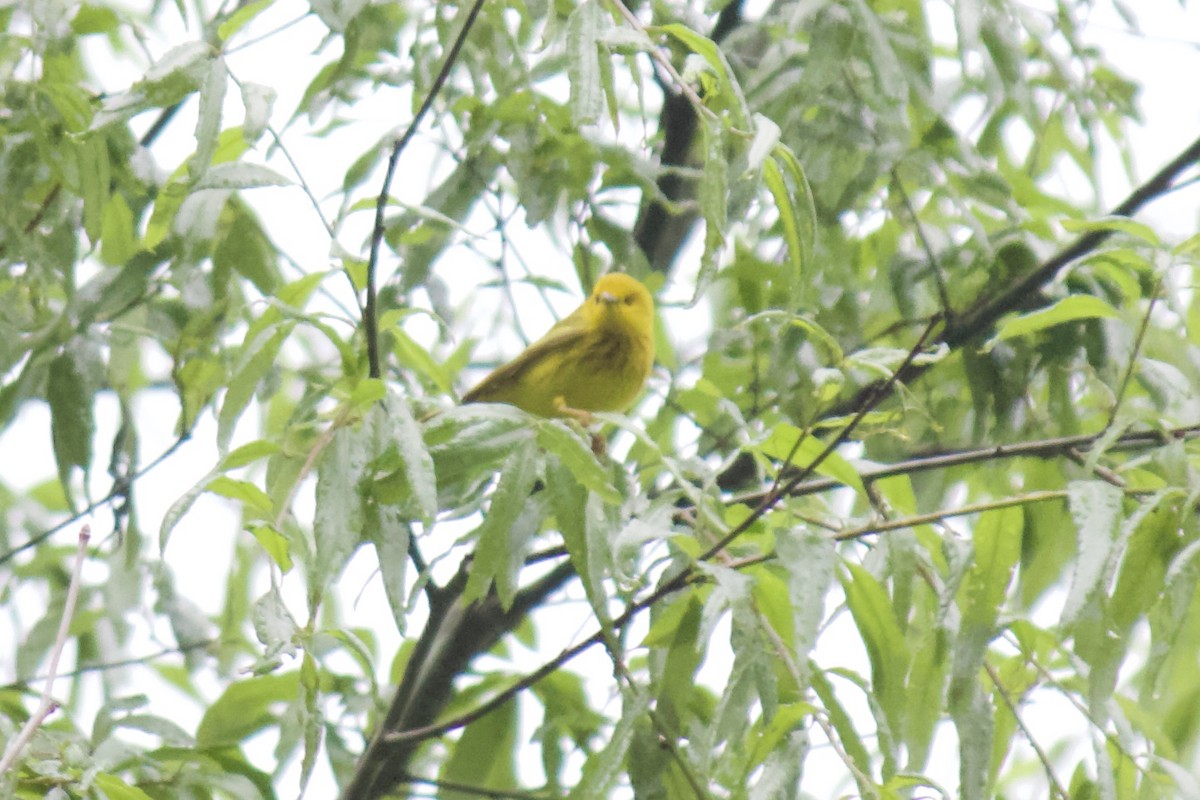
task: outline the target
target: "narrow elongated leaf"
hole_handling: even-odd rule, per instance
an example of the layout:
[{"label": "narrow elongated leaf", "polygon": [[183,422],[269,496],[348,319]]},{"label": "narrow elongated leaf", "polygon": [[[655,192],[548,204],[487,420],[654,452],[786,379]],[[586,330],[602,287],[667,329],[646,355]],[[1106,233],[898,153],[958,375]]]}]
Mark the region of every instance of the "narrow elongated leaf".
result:
[{"label": "narrow elongated leaf", "polygon": [[66,489],[71,468],[78,468],[88,472],[92,457],[92,444],[95,426],[93,410],[93,390],[73,349],[55,357],[50,364],[46,391],[51,413],[51,434],[59,476]]},{"label": "narrow elongated leaf", "polygon": [[434,461],[425,445],[420,427],[413,416],[410,406],[405,399],[390,393],[383,404],[392,423],[392,433],[406,479],[421,520],[428,528],[438,513],[437,486]]},{"label": "narrow elongated leaf", "polygon": [[218,446],[224,452],[228,447],[233,435],[235,425],[249,403],[260,381],[274,365],[280,349],[294,327],[294,323],[284,322],[271,335],[256,339],[250,338],[254,332],[253,327],[249,330],[240,355],[241,365],[231,380],[218,416]]},{"label": "narrow elongated leaf", "polygon": [[196,191],[218,189],[233,190],[275,186],[290,186],[292,181],[266,166],[237,161],[213,165],[192,188]]},{"label": "narrow elongated leaf", "polygon": [[956,680],[972,678],[982,662],[983,650],[995,631],[995,626],[1017,562],[1020,556],[1023,515],[1019,506],[987,511],[981,516],[973,534],[974,552],[973,563],[964,580],[965,599],[954,671]]},{"label": "narrow elongated leaf", "polygon": [[891,722],[898,722],[902,717],[905,679],[908,671],[910,656],[908,646],[886,591],[876,578],[864,568],[852,562],[844,562],[842,581],[847,603],[865,645],[871,665],[873,694]]},{"label": "narrow elongated leaf", "polygon": [[329,584],[340,572],[345,562],[360,542],[364,529],[363,503],[359,493],[359,485],[364,473],[370,446],[357,431],[347,428],[341,428],[334,432],[332,441],[322,454],[317,474],[316,507],[313,533],[316,545],[314,563],[310,566],[309,591],[310,609],[316,609]]},{"label": "narrow elongated leaf", "polygon": [[1050,307],[1018,316],[1004,323],[995,337],[988,345],[989,348],[997,342],[1033,334],[1064,323],[1092,319],[1109,318],[1117,316],[1117,311],[1108,303],[1100,298],[1089,295],[1072,295],[1057,302]]},{"label": "narrow elongated leaf", "polygon": [[1106,571],[1119,527],[1122,497],[1121,490],[1104,481],[1073,481],[1068,487],[1068,498],[1071,515],[1076,527],[1077,549],[1075,567],[1061,617],[1061,624],[1067,628],[1076,620],[1099,588]]},{"label": "narrow elongated leaf", "polygon": [[493,581],[503,606],[507,608],[515,595],[516,574],[519,570],[519,549],[512,545],[518,533],[514,528],[525,507],[537,476],[537,448],[533,439],[527,439],[511,453],[502,466],[499,480],[479,530],[479,542],[464,595],[465,602],[484,597]]},{"label": "narrow elongated leaf", "polygon": [[385,593],[398,630],[402,634],[406,632],[408,611],[407,602],[407,570],[411,532],[397,507],[372,502],[365,511],[365,535],[374,543]]},{"label": "narrow elongated leaf", "polygon": [[580,779],[567,796],[567,800],[589,800],[593,798],[606,796],[616,781],[624,772],[623,767],[638,721],[642,719],[649,705],[649,695],[645,693],[626,693],[621,718],[613,729],[602,749],[589,757],[583,766]]},{"label": "narrow elongated leaf", "polygon": [[538,444],[554,455],[571,473],[580,484],[609,503],[618,504],[622,501],[621,494],[613,484],[607,471],[603,468],[593,452],[581,439],[578,435],[561,422],[548,420],[539,424],[537,435]]},{"label": "narrow elongated leaf", "polygon": [[794,632],[793,653],[797,665],[805,679],[810,652],[814,646],[824,617],[825,597],[835,577],[835,551],[833,542],[822,535],[810,534],[803,535],[781,535],[777,538],[776,551],[781,563],[786,566],[788,595],[792,611]]},{"label": "narrow elongated leaf", "polygon": [[210,166],[216,149],[221,126],[223,106],[228,84],[228,72],[224,59],[218,56],[210,60],[199,91],[200,99],[195,134],[197,148],[189,162],[189,172],[193,181],[204,175]]},{"label": "narrow elongated leaf", "polygon": [[600,4],[595,0],[583,0],[571,13],[567,20],[566,40],[568,59],[568,75],[570,82],[571,106],[572,118],[577,126],[597,122],[604,107],[602,79],[598,45],[601,26],[604,20]]}]

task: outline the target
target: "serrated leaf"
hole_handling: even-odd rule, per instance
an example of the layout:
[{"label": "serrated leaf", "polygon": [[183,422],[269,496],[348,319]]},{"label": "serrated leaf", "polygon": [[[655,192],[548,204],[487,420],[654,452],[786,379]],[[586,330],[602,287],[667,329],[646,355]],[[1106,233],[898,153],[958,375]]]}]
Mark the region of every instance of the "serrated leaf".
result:
[{"label": "serrated leaf", "polygon": [[219,56],[210,60],[199,90],[199,104],[195,135],[198,147],[189,162],[189,175],[193,181],[204,174],[210,166],[216,149],[221,126],[223,107],[228,84],[228,72],[224,59]]},{"label": "serrated leaf", "polygon": [[1060,619],[1063,626],[1069,628],[1075,621],[1094,596],[1104,578],[1119,528],[1123,496],[1120,489],[1102,481],[1074,481],[1068,485],[1068,503],[1076,529],[1077,547],[1075,566],[1070,586]]},{"label": "serrated leaf", "polygon": [[247,82],[241,85],[242,100],[245,113],[242,126],[242,133],[245,141],[248,145],[252,145],[258,141],[266,129],[277,95],[276,91],[271,87],[255,83]]},{"label": "serrated leaf", "polygon": [[364,529],[363,501],[358,489],[365,472],[369,449],[360,432],[344,427],[335,431],[331,442],[322,453],[317,473],[316,502],[313,531],[316,547],[314,561],[310,568],[308,593],[310,609],[317,609],[326,590],[360,542]]},{"label": "serrated leaf", "polygon": [[599,3],[595,0],[584,0],[568,16],[566,32],[566,46],[568,58],[567,74],[570,82],[571,110],[573,123],[578,126],[596,122],[603,110],[604,104],[598,43],[599,33],[603,18]]},{"label": "serrated leaf", "polygon": [[281,186],[290,186],[293,182],[272,169],[261,165],[237,161],[211,166],[193,187],[193,191],[214,190],[237,190],[262,187]]},{"label": "serrated leaf", "polygon": [[786,571],[789,604],[791,608],[794,638],[793,651],[795,661],[801,672],[802,679],[806,679],[810,652],[815,645],[824,616],[825,597],[835,577],[835,547],[833,541],[819,534],[808,533],[797,535],[782,534],[777,536],[776,552]]},{"label": "serrated leaf", "polygon": [[697,296],[717,272],[718,259],[725,245],[728,222],[728,184],[727,180],[728,160],[724,145],[724,130],[708,124],[703,126],[705,151],[704,165],[698,188],[698,199],[700,211],[705,223],[704,248],[701,257],[701,273],[696,284]]},{"label": "serrated leaf", "polygon": [[510,453],[501,467],[499,478],[489,506],[478,530],[478,543],[463,599],[467,602],[484,597],[489,587],[494,583],[502,605],[506,609],[510,606],[516,591],[516,574],[521,564],[513,558],[518,549],[513,546],[514,526],[528,502],[537,474],[537,448],[533,438],[524,441]]},{"label": "serrated leaf", "polygon": [[403,635],[406,631],[408,610],[407,581],[407,569],[411,531],[398,508],[373,502],[366,510],[366,537],[371,540],[375,548],[384,589],[398,632]]},{"label": "serrated leaf", "polygon": [[386,402],[386,409],[393,423],[394,439],[401,460],[402,468],[421,520],[427,527],[432,524],[439,510],[435,466],[432,456],[426,448],[421,428],[414,417],[408,403],[394,395],[389,395]]}]

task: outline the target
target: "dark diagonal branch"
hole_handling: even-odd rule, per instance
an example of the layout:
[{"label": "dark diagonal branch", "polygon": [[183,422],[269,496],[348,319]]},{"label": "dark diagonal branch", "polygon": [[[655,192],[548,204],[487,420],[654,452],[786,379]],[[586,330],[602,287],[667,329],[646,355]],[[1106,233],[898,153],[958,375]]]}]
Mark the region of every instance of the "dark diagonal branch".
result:
[{"label": "dark diagonal branch", "polygon": [[465,569],[437,595],[438,601],[431,607],[428,621],[411,655],[391,706],[359,762],[352,780],[343,793],[342,800],[377,800],[407,778],[411,781],[410,764],[422,740],[404,736],[405,732],[428,727],[445,707],[453,693],[453,683],[475,657],[485,652],[523,621],[529,613],[576,574],[571,564],[565,561],[518,594],[510,608],[504,610],[495,592],[475,603],[465,604],[460,600],[468,577]]},{"label": "dark diagonal branch", "polygon": [[[969,310],[955,314],[949,321],[939,340],[952,349],[958,349],[982,339],[988,335],[997,321],[1007,313],[1026,307],[1030,298],[1055,277],[1066,266],[1094,251],[1113,235],[1113,229],[1100,229],[1086,233],[1011,285],[999,295],[989,294],[979,298]],[[1170,162],[1111,211],[1110,216],[1130,217],[1151,201],[1175,189],[1179,175],[1200,160],[1200,139],[1197,139]],[[827,412],[832,417],[854,412],[876,393],[883,380],[863,388],[851,401]],[[913,363],[900,374],[898,382],[909,383],[924,374],[933,365]]]}]

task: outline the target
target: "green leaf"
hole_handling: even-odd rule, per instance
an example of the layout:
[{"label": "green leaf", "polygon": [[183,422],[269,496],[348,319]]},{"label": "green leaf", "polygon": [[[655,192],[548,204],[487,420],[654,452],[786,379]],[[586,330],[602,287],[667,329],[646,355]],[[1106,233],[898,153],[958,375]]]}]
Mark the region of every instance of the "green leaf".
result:
[{"label": "green leaf", "polygon": [[399,508],[372,502],[365,511],[365,537],[374,543],[384,590],[399,633],[405,634],[408,614],[407,575],[411,531]]},{"label": "green leaf", "polygon": [[636,725],[643,717],[649,705],[649,693],[639,692],[626,694],[621,717],[608,736],[602,749],[588,757],[583,766],[580,778],[567,796],[567,800],[588,800],[606,796],[624,772],[623,766],[632,741]]},{"label": "green leaf", "polygon": [[263,658],[271,659],[281,654],[292,656],[297,652],[296,639],[300,629],[284,602],[277,585],[272,585],[268,592],[257,601],[252,608],[251,617],[256,636],[265,647]]},{"label": "green leaf", "polygon": [[793,654],[803,679],[807,678],[810,651],[815,646],[824,616],[825,598],[835,575],[835,549],[833,541],[825,536],[814,533],[789,534],[780,532],[776,539],[776,552],[781,564],[785,566],[789,603],[791,608],[794,637]]},{"label": "green leaf", "polygon": [[847,604],[867,650],[872,672],[872,693],[878,701],[893,729],[898,729],[896,723],[902,719],[905,681],[910,661],[909,648],[886,591],[876,578],[864,568],[852,562],[843,562],[842,584]]},{"label": "green leaf", "polygon": [[978,676],[988,644],[995,634],[996,623],[1021,551],[1023,515],[1019,507],[1010,507],[983,512],[974,530],[972,566],[963,579],[964,606],[958,634],[955,640],[950,692],[952,704],[961,701],[964,720],[974,725],[974,694],[982,691]]},{"label": "green leaf", "polygon": [[231,223],[218,240],[212,256],[214,266],[227,275],[240,275],[250,281],[259,292],[266,296],[273,295],[281,281],[277,263],[277,252],[253,214],[247,209],[236,203],[231,203],[230,207],[235,209],[235,215]]},{"label": "green leaf", "polygon": [[604,107],[598,44],[600,26],[604,19],[598,0],[583,0],[568,16],[566,35],[566,46],[568,57],[568,75],[570,83],[572,121],[578,126],[597,122]]},{"label": "green leaf", "polygon": [[294,182],[265,166],[238,161],[226,163],[217,164],[208,169],[194,186],[192,191],[213,190],[237,190],[264,187],[290,186]]},{"label": "green leaf", "polygon": [[701,258],[701,273],[696,284],[696,296],[717,272],[718,259],[724,248],[729,218],[727,173],[728,167],[724,130],[706,123],[703,127],[705,151],[703,170],[698,189],[699,207],[705,223],[704,249]]},{"label": "green leaf", "polygon": [[1150,227],[1127,217],[1119,216],[1110,216],[1095,220],[1065,219],[1059,221],[1065,231],[1076,233],[1106,232],[1110,233],[1119,232],[1141,241],[1153,247],[1160,247],[1162,243],[1156,232]]},{"label": "green leaf", "polygon": [[1060,619],[1064,628],[1069,628],[1080,616],[1088,605],[1096,600],[1096,593],[1101,590],[1116,539],[1121,517],[1123,496],[1121,490],[1103,481],[1074,481],[1068,485],[1068,503],[1076,529],[1077,543],[1075,567]]},{"label": "green leaf", "polygon": [[427,527],[432,524],[439,510],[438,504],[436,475],[434,462],[424,443],[422,432],[410,409],[409,405],[403,398],[389,394],[385,402],[386,411],[392,422],[392,434],[401,462],[402,468],[421,520]]},{"label": "green leaf", "polygon": [[218,138],[221,128],[222,112],[229,79],[227,67],[223,58],[217,57],[210,60],[199,90],[199,105],[195,134],[197,148],[189,162],[189,175],[193,181],[204,175],[210,167],[218,142]]},{"label": "green leaf", "polygon": [[139,788],[129,785],[119,777],[106,773],[97,773],[91,778],[94,785],[102,790],[107,800],[154,800],[151,796]]},{"label": "green leaf", "polygon": [[237,422],[248,405],[261,380],[274,367],[280,349],[292,331],[295,324],[289,321],[281,323],[271,335],[254,336],[257,332],[253,326],[248,330],[239,354],[240,366],[230,381],[218,417],[217,443],[222,452],[228,448]]},{"label": "green leaf", "polygon": [[64,487],[67,487],[71,469],[77,467],[87,473],[90,468],[95,425],[93,407],[93,388],[86,376],[80,359],[84,354],[72,349],[57,355],[50,363],[46,392],[51,414],[51,436],[59,475]]},{"label": "green leaf", "polygon": [[560,459],[546,463],[545,477],[552,510],[569,556],[579,576],[594,612],[601,621],[608,621],[607,597],[603,584],[604,577],[611,573],[611,550],[608,546],[608,533],[602,503],[593,503],[594,498]]},{"label": "green leaf", "polygon": [[[762,453],[778,461],[790,458],[789,464],[794,468],[805,469],[817,459],[826,449],[827,445],[815,436],[787,423],[778,423],[769,436],[759,447]],[[860,493],[866,495],[861,477],[853,466],[836,452],[830,452],[816,467],[815,472],[838,481],[855,489]]]},{"label": "green leaf", "polygon": [[272,526],[268,525],[255,525],[248,529],[265,552],[269,555],[279,568],[282,574],[288,574],[294,565],[290,554],[290,546],[286,537]]},{"label": "green leaf", "polygon": [[276,510],[268,494],[250,481],[238,480],[225,476],[219,476],[210,481],[207,487],[208,491],[240,502],[249,511],[256,512],[264,518],[272,518]]},{"label": "green leaf", "polygon": [[478,532],[478,544],[463,598],[465,603],[485,596],[490,586],[494,583],[503,608],[507,609],[515,596],[517,574],[520,570],[523,547],[518,546],[523,534],[532,533],[518,530],[518,520],[528,503],[537,475],[538,460],[536,442],[532,438],[524,441],[512,451],[501,467],[499,480]]},{"label": "green leaf", "polygon": [[238,447],[221,460],[220,466],[221,470],[230,470],[239,468],[273,455],[279,452],[280,447],[277,443],[260,439]]},{"label": "green leaf", "polygon": [[201,749],[213,749],[238,746],[255,733],[274,724],[277,718],[270,710],[274,704],[289,701],[295,696],[299,685],[298,673],[288,673],[257,676],[238,681],[228,686],[221,695],[206,711],[196,731],[196,746]]},{"label": "green leaf", "polygon": [[362,539],[364,528],[364,511],[359,489],[368,458],[369,446],[360,432],[342,426],[333,432],[332,440],[322,453],[317,473],[316,502],[313,531],[316,546],[313,563],[310,567],[308,593],[310,610],[317,610],[329,586]]},{"label": "green leaf", "polygon": [[262,12],[273,4],[274,0],[253,0],[241,4],[236,8],[235,12],[219,25],[217,29],[217,36],[223,43],[227,41]]},{"label": "green leaf", "polygon": [[240,85],[244,112],[244,117],[242,126],[242,136],[247,145],[252,145],[258,142],[270,123],[270,116],[277,98],[277,94],[274,88],[251,82],[245,82]]},{"label": "green leaf", "polygon": [[790,276],[792,285],[799,285],[804,278],[805,266],[811,263],[816,229],[816,214],[815,203],[806,175],[794,154],[784,144],[774,147],[773,155],[763,163],[763,173],[764,179],[775,201],[792,268]]},{"label": "green leaf", "polygon": [[133,228],[134,222],[132,213],[123,196],[118,193],[114,193],[105,207],[101,236],[100,258],[103,262],[112,266],[124,266],[138,250],[138,246]]},{"label": "green leaf", "polygon": [[[467,726],[443,765],[440,776],[442,781],[463,786],[486,786],[491,791],[502,793],[506,789],[513,789],[518,786],[515,758],[518,728],[516,702],[508,702]],[[447,788],[437,794],[447,800],[478,800],[476,792],[462,792]]]},{"label": "green leaf", "polygon": [[872,761],[853,722],[838,697],[825,671],[810,668],[813,692],[817,695],[832,725],[841,741],[841,745],[855,765],[854,777],[861,797],[871,797],[876,795],[872,784],[868,782],[873,772]]},{"label": "green leaf", "polygon": [[1089,295],[1071,295],[1046,308],[1020,315],[1005,322],[992,340],[986,345],[986,349],[992,348],[1000,341],[1030,335],[1061,324],[1083,320],[1115,317],[1118,313],[1110,304],[1100,298]]},{"label": "green leaf", "polygon": [[572,474],[578,482],[590,491],[594,492],[607,502],[614,504],[621,504],[623,498],[612,482],[608,473],[593,453],[576,432],[560,421],[547,420],[539,423],[537,433],[537,443],[555,456]]}]

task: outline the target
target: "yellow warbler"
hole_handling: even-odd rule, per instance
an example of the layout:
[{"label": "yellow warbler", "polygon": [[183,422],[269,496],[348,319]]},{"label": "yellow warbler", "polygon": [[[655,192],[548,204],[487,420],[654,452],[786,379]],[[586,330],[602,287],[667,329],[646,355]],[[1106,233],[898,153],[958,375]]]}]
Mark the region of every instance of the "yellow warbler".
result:
[{"label": "yellow warbler", "polygon": [[531,413],[547,417],[570,416],[588,425],[591,411],[624,411],[637,399],[654,361],[653,323],[654,303],[648,289],[632,276],[613,272],[599,279],[587,300],[511,362],[496,369],[463,397],[463,403],[500,402],[514,405]]}]

